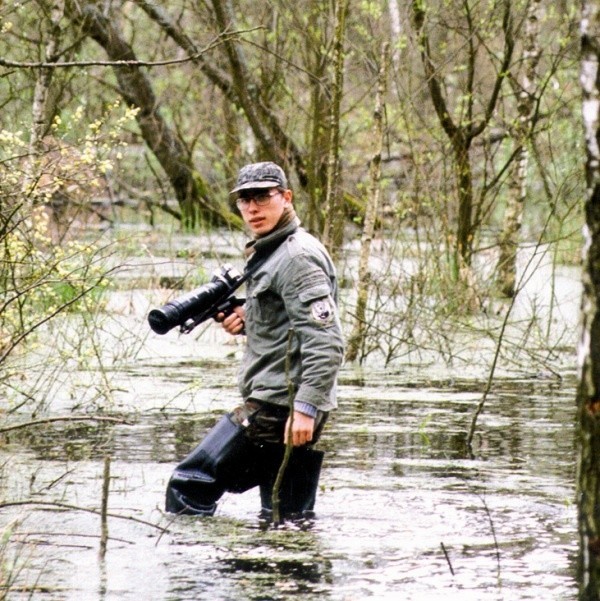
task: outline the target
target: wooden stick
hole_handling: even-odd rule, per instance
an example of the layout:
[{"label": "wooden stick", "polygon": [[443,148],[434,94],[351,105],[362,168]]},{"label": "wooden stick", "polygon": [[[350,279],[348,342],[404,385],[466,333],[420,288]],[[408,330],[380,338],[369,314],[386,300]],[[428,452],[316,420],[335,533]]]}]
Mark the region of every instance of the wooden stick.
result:
[{"label": "wooden stick", "polygon": [[101,513],[101,530],[99,554],[102,559],[105,558],[108,538],[108,512],[107,514],[108,506],[108,500],[110,485],[110,456],[106,455],[104,459],[103,482],[102,490]]},{"label": "wooden stick", "polygon": [[[62,510],[69,510],[82,511],[98,515],[101,513],[96,509],[83,507],[65,503],[44,501],[27,500],[25,501],[14,501],[0,502],[0,509],[10,507],[14,507],[32,505],[36,505],[45,508],[52,508]],[[168,531],[168,529],[148,521],[137,518],[132,516],[128,516],[107,512],[107,516],[120,519],[127,520],[146,525],[156,529],[163,533]]]},{"label": "wooden stick", "polygon": [[444,544],[445,543],[441,542],[441,547],[449,567],[450,571],[453,577],[455,573],[448,554]]},{"label": "wooden stick", "polygon": [[35,420],[1,428],[0,429],[0,434],[16,430],[39,425],[56,422],[63,421],[77,422],[78,421],[103,421],[117,423],[127,424],[128,422],[120,418],[105,416],[59,416],[55,417],[51,417]]},{"label": "wooden stick", "polygon": [[294,399],[295,393],[294,386],[290,377],[291,347],[294,335],[294,331],[291,327],[288,332],[288,341],[285,366],[286,366],[286,374],[288,383],[289,419],[287,433],[287,440],[284,455],[273,487],[272,494],[273,523],[277,525],[281,523],[280,506],[280,498],[279,493],[284,474],[288,464],[293,448],[292,432],[294,417]]}]

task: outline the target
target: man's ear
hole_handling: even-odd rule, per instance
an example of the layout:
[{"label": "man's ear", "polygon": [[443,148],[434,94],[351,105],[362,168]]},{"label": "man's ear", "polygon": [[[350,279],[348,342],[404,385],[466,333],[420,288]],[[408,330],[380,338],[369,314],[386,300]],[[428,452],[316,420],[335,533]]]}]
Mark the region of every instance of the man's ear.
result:
[{"label": "man's ear", "polygon": [[293,193],[291,189],[288,189],[283,192],[284,201],[285,199],[286,203],[291,205],[293,201]]}]

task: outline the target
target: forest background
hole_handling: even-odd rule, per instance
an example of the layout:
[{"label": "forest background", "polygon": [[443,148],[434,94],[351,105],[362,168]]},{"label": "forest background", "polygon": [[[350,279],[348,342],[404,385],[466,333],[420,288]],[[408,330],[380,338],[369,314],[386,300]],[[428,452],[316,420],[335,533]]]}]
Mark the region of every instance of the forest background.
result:
[{"label": "forest background", "polygon": [[[581,99],[580,6],[567,1],[530,0],[409,2],[348,0],[251,3],[214,0],[187,2],[27,0],[0,4],[0,364],[7,416],[27,413],[34,419],[46,412],[59,374],[74,360],[95,365],[101,381],[91,397],[73,403],[73,412],[110,405],[113,392],[100,333],[108,331],[108,294],[120,288],[132,264],[145,265],[145,287],[163,290],[165,299],[207,281],[207,263],[240,256],[242,224],[228,195],[239,166],[252,161],[275,160],[289,172],[298,212],[305,227],[324,241],[340,267],[348,363],[384,365],[436,361],[459,370],[476,358],[491,387],[495,370],[545,374],[560,381],[562,370],[574,370],[574,331],[555,327],[553,299],[542,320],[535,312],[524,323],[511,320],[515,301],[540,264],[581,266],[585,187]],[[39,334],[65,315],[76,315],[77,331],[35,377],[27,376]],[[198,242],[177,250],[178,257],[193,261],[197,269],[174,275],[152,269],[152,243],[180,239],[191,233]],[[137,351],[144,335],[130,331],[113,340],[110,363]],[[239,246],[230,254],[214,243],[215,233]],[[480,356],[482,342],[491,353]]]},{"label": "forest background", "polygon": [[[128,209],[141,222],[201,232],[216,227],[240,230],[241,224],[227,193],[241,164],[274,159],[290,173],[297,209],[306,228],[321,237],[339,262],[362,240],[356,306],[347,313],[353,327],[348,356],[363,359],[376,349],[388,361],[411,349],[432,347],[447,356],[447,317],[486,312],[506,314],[506,307],[493,307],[493,299],[514,297],[527,271],[516,274],[518,244],[544,249],[555,262],[580,262],[584,157],[580,121],[578,12],[571,2],[445,2],[269,3],[259,6],[216,1],[208,3],[179,3],[163,7],[151,2],[24,2],[2,4],[2,151],[3,239],[13,257],[24,251],[28,261],[7,261],[3,281],[16,284],[3,301],[2,361],[43,321],[111,279],[101,272],[95,248],[72,249],[75,228],[91,222],[108,228],[119,224]],[[369,260],[375,232],[388,238],[375,273]],[[99,268],[85,275],[70,264],[80,259]],[[40,313],[40,290],[57,297]],[[521,340],[519,354],[540,345]],[[393,300],[402,291],[402,306]],[[53,244],[40,244],[45,235]]]}]

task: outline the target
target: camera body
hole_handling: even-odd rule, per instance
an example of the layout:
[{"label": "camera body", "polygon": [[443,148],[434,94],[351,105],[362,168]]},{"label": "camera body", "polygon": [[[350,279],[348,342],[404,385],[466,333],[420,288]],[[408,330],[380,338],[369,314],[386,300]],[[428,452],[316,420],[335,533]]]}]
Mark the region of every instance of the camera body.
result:
[{"label": "camera body", "polygon": [[244,301],[233,296],[233,292],[243,283],[243,276],[230,265],[226,263],[213,276],[210,281],[186,294],[169,302],[157,309],[153,309],[148,316],[148,321],[151,328],[155,333],[163,335],[179,325],[181,333],[188,333],[196,326],[221,312],[227,314],[231,313],[234,307],[242,305]]}]

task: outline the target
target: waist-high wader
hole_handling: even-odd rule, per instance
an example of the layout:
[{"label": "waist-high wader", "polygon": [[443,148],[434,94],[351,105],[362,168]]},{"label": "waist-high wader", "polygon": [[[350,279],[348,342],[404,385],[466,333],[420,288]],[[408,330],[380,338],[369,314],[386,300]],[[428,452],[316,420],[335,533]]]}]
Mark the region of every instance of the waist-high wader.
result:
[{"label": "waist-high wader", "polygon": [[[260,487],[261,513],[268,517],[272,509],[272,490],[284,456],[283,433],[289,412],[285,407],[249,400],[241,407],[222,417],[192,452],[176,466],[167,485],[166,498],[166,511],[180,514],[209,516],[214,514],[219,499],[225,492],[242,493],[256,486]],[[294,447],[284,473],[279,493],[280,515],[284,518],[310,517],[313,513],[321,468],[324,453],[311,447],[318,440],[327,417],[327,413],[319,412],[316,421],[315,432],[310,446]]]}]

